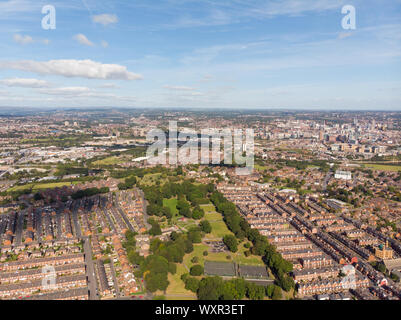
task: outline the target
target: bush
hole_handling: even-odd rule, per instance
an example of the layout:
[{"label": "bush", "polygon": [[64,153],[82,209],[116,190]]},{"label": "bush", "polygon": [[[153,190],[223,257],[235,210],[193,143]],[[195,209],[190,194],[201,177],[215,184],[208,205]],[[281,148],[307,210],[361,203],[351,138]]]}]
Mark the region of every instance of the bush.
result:
[{"label": "bush", "polygon": [[224,243],[228,248],[231,252],[237,252],[238,250],[238,243],[236,238],[232,235],[227,235],[223,237],[223,241]]},{"label": "bush", "polygon": [[168,271],[173,275],[176,274],[177,268],[175,263],[170,262],[168,267]]},{"label": "bush", "polygon": [[194,230],[190,230],[188,234],[189,241],[190,239],[192,243],[201,243],[202,239],[202,236],[200,231]]},{"label": "bush", "polygon": [[208,251],[204,251],[203,254],[203,256],[208,256]]},{"label": "bush", "polygon": [[199,225],[201,229],[201,231],[205,232],[206,233],[210,233],[212,232],[212,228],[210,222],[206,220],[202,220],[204,221],[201,221],[200,225]]},{"label": "bush", "polygon": [[193,219],[198,220],[202,219],[203,218],[205,214],[203,210],[201,208],[197,207],[193,210],[192,217]]},{"label": "bush", "polygon": [[185,282],[186,282],[187,278],[188,280],[189,274],[188,273],[184,273],[181,277],[181,280]]},{"label": "bush", "polygon": [[196,293],[199,287],[199,285],[200,281],[198,279],[190,277],[188,277],[185,282],[185,289],[189,290],[195,293]]},{"label": "bush", "polygon": [[204,272],[204,270],[202,266],[200,265],[195,265],[191,267],[190,271],[190,275],[195,276],[199,276],[203,274]]}]

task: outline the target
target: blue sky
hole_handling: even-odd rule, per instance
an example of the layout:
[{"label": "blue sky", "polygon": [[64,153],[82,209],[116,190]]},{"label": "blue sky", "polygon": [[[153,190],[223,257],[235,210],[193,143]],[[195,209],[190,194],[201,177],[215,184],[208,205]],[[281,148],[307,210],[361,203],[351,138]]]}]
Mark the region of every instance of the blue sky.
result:
[{"label": "blue sky", "polygon": [[[401,110],[401,0],[166,0],[45,0],[0,0],[0,106],[76,107],[89,106],[135,107],[260,108],[358,109]],[[51,4],[56,8],[56,30],[42,30],[42,6]],[[340,24],[344,15],[340,12],[344,5],[353,5],[356,10],[356,30],[344,30]]]}]

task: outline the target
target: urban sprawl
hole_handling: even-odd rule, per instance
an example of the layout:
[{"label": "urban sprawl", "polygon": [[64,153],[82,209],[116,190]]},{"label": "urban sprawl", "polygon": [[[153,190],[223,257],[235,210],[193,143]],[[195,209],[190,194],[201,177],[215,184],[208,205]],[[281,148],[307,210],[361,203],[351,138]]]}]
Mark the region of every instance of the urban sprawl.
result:
[{"label": "urban sprawl", "polygon": [[[181,111],[133,109],[3,112],[0,116],[0,300],[78,300],[129,299],[270,300],[400,300],[401,293],[401,112],[240,111]],[[150,130],[161,129],[167,133],[170,121],[176,121],[178,132],[200,131],[205,128],[253,129],[254,135],[254,166],[249,175],[238,175],[236,169],[244,165],[224,163],[223,140],[219,154],[222,163],[168,163],[169,148],[165,149],[167,164],[155,165],[146,150],[155,142],[145,139]],[[249,149],[244,137],[243,154]]]}]

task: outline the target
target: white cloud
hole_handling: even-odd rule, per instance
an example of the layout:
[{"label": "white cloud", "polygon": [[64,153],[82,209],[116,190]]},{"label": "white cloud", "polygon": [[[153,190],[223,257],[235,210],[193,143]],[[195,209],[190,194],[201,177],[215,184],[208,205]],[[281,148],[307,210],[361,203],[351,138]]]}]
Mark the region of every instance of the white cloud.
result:
[{"label": "white cloud", "polygon": [[92,21],[96,23],[99,23],[105,26],[110,24],[117,23],[118,21],[118,17],[114,14],[99,14],[101,15],[96,15],[92,16]]},{"label": "white cloud", "polygon": [[86,95],[90,93],[91,89],[87,87],[59,87],[61,88],[41,89],[40,88],[39,92],[50,95],[55,95],[68,96],[72,95],[75,96]]},{"label": "white cloud", "polygon": [[50,40],[46,39],[34,39],[30,36],[29,35],[25,35],[15,34],[13,37],[14,41],[19,44],[25,45],[28,44],[37,43],[41,43],[47,45],[50,43]]},{"label": "white cloud", "polygon": [[36,88],[40,88],[49,87],[50,85],[47,81],[35,79],[17,78],[9,78],[11,79],[6,79],[0,80],[0,83],[7,86],[12,87],[17,87]]},{"label": "white cloud", "polygon": [[36,9],[40,6],[40,4],[32,1],[24,0],[7,0],[9,1],[4,1],[0,2],[0,16],[6,18],[10,16],[12,14],[19,14],[27,12],[31,12]]},{"label": "white cloud", "polygon": [[102,40],[101,43],[101,44],[103,48],[107,48],[109,45],[107,41]]},{"label": "white cloud", "polygon": [[[131,102],[136,100],[136,98],[132,96],[120,96],[113,94],[105,92],[99,92],[93,89],[86,87],[81,87],[62,87],[47,89],[39,89],[38,92],[45,95],[57,96],[56,100],[61,100],[65,98],[72,99],[74,100],[83,98],[88,99],[88,98],[93,99],[102,99],[103,102],[106,101],[109,103],[116,100],[121,101],[131,101]],[[110,98],[112,100],[106,100]]]},{"label": "white cloud", "polygon": [[[261,20],[281,16],[300,16],[309,13],[318,13],[340,9],[348,0],[311,0],[307,1],[303,0],[262,0],[258,1],[252,0],[241,0],[231,1],[213,0],[201,1],[206,6],[202,10],[196,9],[196,11],[188,10],[186,6],[184,11],[182,7],[196,0],[181,0],[179,1],[168,1],[166,6],[160,8],[159,2],[156,6],[160,9],[167,13],[174,13],[177,18],[172,24],[163,25],[163,28],[181,28],[204,27],[228,25],[256,19]],[[184,16],[179,12],[185,12]]]},{"label": "white cloud", "polygon": [[164,85],[163,88],[171,90],[184,91],[193,91],[197,89],[195,88],[184,86],[178,86]]},{"label": "white cloud", "polygon": [[129,72],[125,66],[114,64],[104,64],[90,60],[52,60],[44,62],[29,60],[23,60],[19,61],[0,61],[0,69],[11,69],[36,73],[43,75],[57,75],[67,77],[75,77],[91,79],[117,80],[139,80],[143,78],[142,75]]},{"label": "white cloud", "polygon": [[248,13],[252,15],[264,17],[262,16],[277,16],[282,15],[295,16],[303,14],[307,12],[321,12],[336,9],[341,7],[346,1],[344,0],[333,1],[331,0],[320,0],[308,1],[306,4],[304,0],[282,0],[278,1],[269,1],[262,5],[252,8],[250,8]]},{"label": "white cloud", "polygon": [[33,38],[27,35],[25,35],[15,34],[14,37],[13,36],[15,42],[23,45],[32,43],[34,42]]},{"label": "white cloud", "polygon": [[91,46],[95,45],[83,34],[78,34],[74,36],[73,39],[84,45]]},{"label": "white cloud", "polygon": [[105,84],[97,86],[100,88],[104,88],[115,89],[120,87],[115,84],[111,83],[107,83]]}]

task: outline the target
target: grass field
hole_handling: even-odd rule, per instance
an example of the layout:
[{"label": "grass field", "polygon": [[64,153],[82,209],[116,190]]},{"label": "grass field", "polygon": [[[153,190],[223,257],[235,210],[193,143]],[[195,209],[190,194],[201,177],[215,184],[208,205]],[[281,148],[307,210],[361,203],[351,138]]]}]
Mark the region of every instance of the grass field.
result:
[{"label": "grass field", "polygon": [[215,209],[214,205],[210,204],[212,205],[203,206],[202,208],[205,212],[205,219],[209,221],[212,227],[212,231],[211,234],[206,235],[206,238],[211,239],[224,237],[225,235],[232,234],[228,229],[223,219],[222,215],[216,212]]},{"label": "grass field", "polygon": [[178,214],[177,204],[178,200],[175,198],[169,199],[165,199],[164,197],[163,202],[163,206],[166,207],[170,208],[172,214],[175,216]]},{"label": "grass field", "polygon": [[238,252],[236,253],[235,254],[234,261],[240,264],[263,266],[264,266],[264,262],[263,262],[261,257],[252,255],[246,257],[244,253],[246,251],[250,249],[245,248],[244,245],[246,243],[241,243],[238,248]]},{"label": "grass field", "polygon": [[123,162],[122,160],[116,157],[109,157],[107,158],[93,162],[94,167],[95,166],[110,165],[114,165],[119,164]]},{"label": "grass field", "polygon": [[168,179],[163,179],[161,178],[162,174],[160,173],[155,173],[153,174],[147,174],[142,178],[140,179],[140,183],[148,186],[156,184],[157,181],[161,181],[160,182],[162,186],[167,180]]},{"label": "grass field", "polygon": [[210,221],[222,221],[222,215],[216,212],[209,212],[205,213],[205,219],[209,220]]},{"label": "grass field", "polygon": [[65,186],[69,186],[72,184],[79,184],[79,182],[57,182],[55,183],[45,183],[39,184],[41,183],[35,184],[35,183],[23,185],[21,186],[16,186],[9,189],[6,191],[11,192],[20,191],[32,188],[32,192],[34,192],[40,190],[51,189]]},{"label": "grass field", "polygon": [[199,206],[206,212],[204,213],[215,212],[215,208],[213,204],[203,204]]},{"label": "grass field", "polygon": [[396,172],[401,171],[401,166],[395,165],[391,165],[373,164],[364,164],[363,166],[366,168],[368,168],[381,171],[385,171]]},{"label": "grass field", "polygon": [[175,297],[180,300],[184,299],[193,300],[191,299],[196,299],[196,295],[194,293],[190,291],[185,289],[185,285],[183,281],[181,280],[181,276],[185,273],[189,273],[183,264],[177,264],[177,271],[175,275],[168,274],[168,280],[170,283],[166,291],[166,298],[168,299],[172,299]]},{"label": "grass field", "polygon": [[262,171],[267,170],[268,170],[268,167],[266,166],[264,166],[256,164],[254,167],[256,170],[264,172]]},{"label": "grass field", "polygon": [[[211,236],[214,238],[223,238],[225,235],[232,234],[231,231],[229,231],[224,221],[209,221],[211,225],[212,229]],[[208,220],[207,217],[206,219]]]},{"label": "grass field", "polygon": [[199,225],[195,222],[196,221],[192,219],[188,219],[185,221],[181,221],[177,220],[175,223],[178,227],[183,228],[188,231],[191,227],[194,227]]},{"label": "grass field", "polygon": [[226,253],[210,253],[206,256],[203,256],[203,252],[208,250],[210,248],[206,245],[202,244],[198,244],[194,245],[194,251],[190,254],[186,255],[184,258],[184,262],[187,267],[190,268],[194,265],[191,261],[195,256],[199,258],[199,262],[195,263],[196,264],[200,264],[204,267],[204,261],[206,260],[224,262],[233,261],[227,259],[227,256],[231,256],[230,254]]}]

